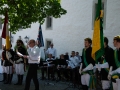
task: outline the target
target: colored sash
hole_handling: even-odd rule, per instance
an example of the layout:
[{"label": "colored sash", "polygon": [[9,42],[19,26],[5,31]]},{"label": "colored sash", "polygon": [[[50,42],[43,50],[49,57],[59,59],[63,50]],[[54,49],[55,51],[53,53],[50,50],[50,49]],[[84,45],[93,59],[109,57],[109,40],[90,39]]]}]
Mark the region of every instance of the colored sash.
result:
[{"label": "colored sash", "polygon": [[[88,73],[90,75],[89,86],[90,89],[95,89],[96,87],[96,79],[94,75],[93,70],[89,70],[81,73],[83,76],[83,74],[87,74]],[[87,59],[86,61],[86,56],[85,49],[83,49],[83,53],[84,63],[86,67],[88,66]]]},{"label": "colored sash", "polygon": [[83,49],[83,53],[84,63],[87,68],[88,64],[86,60],[86,56],[85,49]]},{"label": "colored sash", "polygon": [[114,53],[115,63],[117,67],[120,67],[120,63],[118,59],[118,55],[117,50],[114,50]]}]

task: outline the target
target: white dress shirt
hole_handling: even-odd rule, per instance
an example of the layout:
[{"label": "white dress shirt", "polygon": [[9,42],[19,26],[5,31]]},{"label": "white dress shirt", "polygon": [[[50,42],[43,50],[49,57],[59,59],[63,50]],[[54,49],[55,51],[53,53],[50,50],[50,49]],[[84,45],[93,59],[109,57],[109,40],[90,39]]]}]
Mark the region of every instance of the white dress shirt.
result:
[{"label": "white dress shirt", "polygon": [[55,48],[51,48],[51,47],[47,49],[46,53],[48,54],[52,54],[53,57],[54,55],[55,59],[57,55],[56,50]]},{"label": "white dress shirt", "polygon": [[30,64],[35,63],[39,63],[40,61],[40,48],[39,47],[35,45],[33,48],[31,48],[27,49],[28,55],[29,55],[28,58],[28,63],[32,63]]},{"label": "white dress shirt", "polygon": [[72,68],[74,68],[80,65],[80,59],[79,61],[78,57],[74,56],[75,57],[70,57],[70,61],[68,61],[68,66]]}]

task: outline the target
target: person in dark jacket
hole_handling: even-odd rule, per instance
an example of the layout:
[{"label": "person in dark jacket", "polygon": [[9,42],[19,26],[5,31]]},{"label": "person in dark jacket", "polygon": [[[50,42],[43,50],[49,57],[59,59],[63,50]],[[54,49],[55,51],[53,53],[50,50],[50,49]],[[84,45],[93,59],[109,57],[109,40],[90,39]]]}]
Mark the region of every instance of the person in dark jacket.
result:
[{"label": "person in dark jacket", "polygon": [[[3,84],[11,84],[12,79],[13,75],[13,71],[14,63],[14,52],[11,48],[7,50],[6,50],[4,54],[5,62],[5,64],[4,64],[6,68],[7,78],[6,82]],[[12,48],[12,45],[11,46]]]},{"label": "person in dark jacket", "polygon": [[3,49],[2,53],[1,57],[2,55],[1,61],[1,65],[3,69],[3,80],[0,81],[1,82],[7,81],[6,80],[7,73],[5,71],[5,65],[4,65],[6,57],[5,56],[6,51],[5,46],[4,44],[2,47]]},{"label": "person in dark jacket", "polygon": [[[91,56],[92,49],[91,44],[92,44],[92,40],[89,38],[85,38],[84,40],[84,44],[85,46],[82,52],[82,62],[81,66],[82,64],[81,72],[87,72],[85,73],[81,73],[81,82],[83,90],[88,90],[89,88],[89,84],[91,73],[90,75],[89,70],[85,69],[89,66],[92,66],[92,68],[95,64],[95,62]],[[91,69],[91,71],[92,71],[92,70]]]},{"label": "person in dark jacket", "polygon": [[[111,79],[113,83],[113,89],[115,90],[119,90],[120,88],[120,35],[116,36],[115,36],[113,40],[113,43],[116,48],[114,51],[114,61],[113,61],[111,66],[110,69],[108,77],[109,81]],[[112,69],[111,70],[111,68],[112,68]]]},{"label": "person in dark jacket", "polygon": [[109,70],[108,69],[112,64],[112,63],[114,60],[114,52],[112,48],[110,47],[109,47],[108,43],[109,41],[107,37],[104,37],[104,54],[105,55],[101,56],[99,63],[100,61],[100,68],[98,69],[101,73],[101,77],[102,89],[105,90],[110,90],[110,81],[108,79],[108,74]]},{"label": "person in dark jacket", "polygon": [[[25,59],[21,56],[19,54],[26,55],[27,50],[26,49],[22,40],[17,40],[17,42],[16,42],[16,47],[15,47],[15,57],[14,57],[14,60],[15,60],[15,69],[18,79],[17,83],[15,83],[15,85],[22,85],[22,81],[23,81],[23,75],[24,75],[24,61]],[[20,53],[18,54],[18,53]]]}]

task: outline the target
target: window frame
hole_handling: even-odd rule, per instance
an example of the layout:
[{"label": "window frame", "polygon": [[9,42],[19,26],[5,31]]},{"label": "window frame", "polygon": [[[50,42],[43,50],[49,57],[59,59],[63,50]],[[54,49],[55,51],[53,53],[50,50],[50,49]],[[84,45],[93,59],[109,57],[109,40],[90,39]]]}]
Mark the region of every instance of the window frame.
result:
[{"label": "window frame", "polygon": [[46,16],[46,30],[52,30],[53,24],[53,17],[52,16],[48,16],[47,18]]}]

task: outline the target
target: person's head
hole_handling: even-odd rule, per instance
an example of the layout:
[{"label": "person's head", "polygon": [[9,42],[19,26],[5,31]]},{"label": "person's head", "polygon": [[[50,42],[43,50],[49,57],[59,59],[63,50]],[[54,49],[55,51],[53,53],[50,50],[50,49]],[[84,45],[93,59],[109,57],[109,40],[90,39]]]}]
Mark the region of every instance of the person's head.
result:
[{"label": "person's head", "polygon": [[79,55],[79,52],[76,52],[76,56]]},{"label": "person's head", "polygon": [[31,39],[28,44],[30,48],[31,47],[34,47],[35,45],[35,40],[33,39]]},{"label": "person's head", "polygon": [[50,45],[50,46],[52,49],[54,45],[53,44],[52,42]]},{"label": "person's head", "polygon": [[118,35],[113,38],[113,43],[114,47],[116,47],[117,49],[119,42],[120,44],[120,36]]},{"label": "person's head", "polygon": [[107,37],[104,37],[104,47],[108,46],[108,43],[109,41]]},{"label": "person's head", "polygon": [[52,58],[52,54],[48,54],[48,57],[51,58]]},{"label": "person's head", "polygon": [[24,45],[23,41],[19,39],[18,39],[16,43],[16,44],[18,47]]},{"label": "person's head", "polygon": [[62,53],[60,56],[60,59],[64,59],[64,55]]},{"label": "person's head", "polygon": [[71,54],[73,58],[75,55],[75,51],[72,51]]},{"label": "person's head", "polygon": [[93,41],[89,38],[85,38],[84,40],[84,44],[85,48],[89,48],[91,46],[92,42]]},{"label": "person's head", "polygon": [[65,55],[68,55],[68,52],[66,52]]}]

